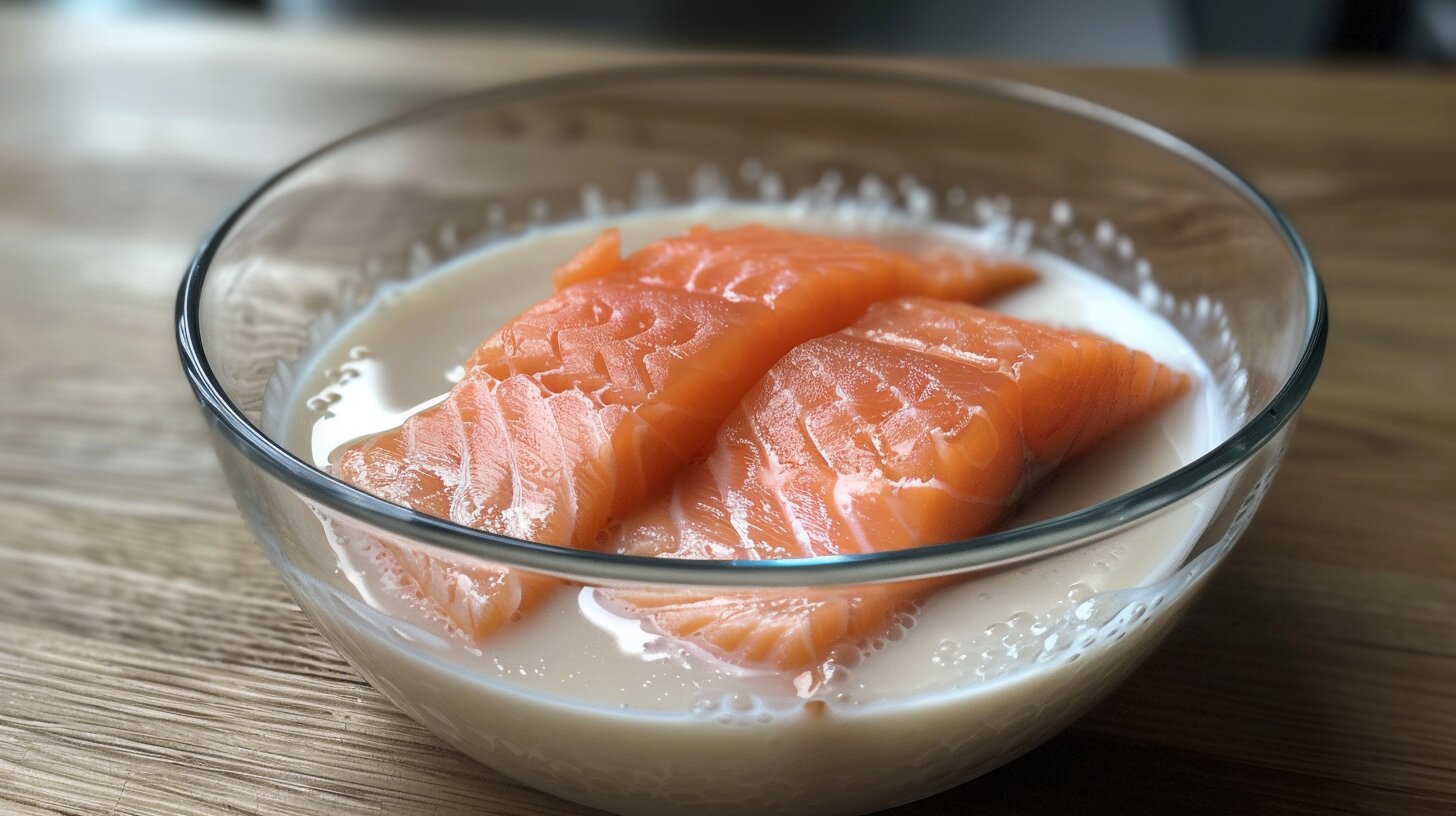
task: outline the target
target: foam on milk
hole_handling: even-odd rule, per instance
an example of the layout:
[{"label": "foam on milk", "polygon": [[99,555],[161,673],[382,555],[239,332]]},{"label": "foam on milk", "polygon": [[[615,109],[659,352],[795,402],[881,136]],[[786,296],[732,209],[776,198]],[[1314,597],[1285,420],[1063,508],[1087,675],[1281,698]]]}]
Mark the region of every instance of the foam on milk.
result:
[{"label": "foam on milk", "polygon": [[[443,635],[396,587],[381,587],[358,543],[331,536],[343,575],[365,601],[399,620],[398,632],[471,677],[483,704],[508,689],[565,705],[705,722],[769,724],[801,709],[806,697],[848,712],[907,705],[913,700],[1007,693],[1024,676],[1075,644],[1059,642],[1063,621],[1093,617],[1098,594],[1160,581],[1181,563],[1208,520],[1218,497],[1205,495],[1123,534],[1055,557],[971,580],[938,593],[898,618],[895,627],[865,655],[848,655],[822,679],[728,665],[604,610],[590,588],[562,588],[550,602],[477,647]],[[724,204],[720,202],[540,229],[464,256],[422,277],[385,289],[304,366],[284,420],[289,447],[324,467],[332,453],[357,438],[397,426],[409,415],[439,400],[461,373],[459,364],[503,322],[550,293],[550,272],[607,226],[621,227],[625,252],[698,223],[721,227],[756,222],[811,231],[867,235],[886,245],[907,247],[926,242],[986,243],[984,237],[967,227],[899,221],[881,211],[842,207],[829,212],[786,206]],[[1195,375],[1193,392],[1155,417],[1108,441],[1041,490],[1011,524],[1051,517],[1124,493],[1190,462],[1222,440],[1227,427],[1204,363],[1178,332],[1117,287],[1052,255],[1034,253],[1025,258],[1043,274],[1042,282],[995,302],[997,311],[1045,323],[1093,330]]]}]

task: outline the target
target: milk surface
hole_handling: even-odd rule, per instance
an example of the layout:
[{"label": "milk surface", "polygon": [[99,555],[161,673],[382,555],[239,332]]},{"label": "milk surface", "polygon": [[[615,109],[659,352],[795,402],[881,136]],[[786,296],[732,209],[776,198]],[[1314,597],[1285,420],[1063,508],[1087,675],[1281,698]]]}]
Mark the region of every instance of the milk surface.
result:
[{"label": "milk surface", "polygon": [[[1092,619],[1122,591],[1163,581],[1182,563],[1220,497],[1211,491],[1123,534],[1045,560],[971,579],[932,596],[908,614],[866,655],[816,678],[728,665],[608,612],[592,588],[562,587],[545,606],[476,645],[449,635],[371,569],[364,543],[329,529],[340,586],[393,621],[387,631],[343,632],[371,656],[361,665],[397,703],[428,724],[450,720],[455,745],[521,779],[600,806],[620,794],[623,810],[653,811],[651,794],[670,804],[690,794],[711,805],[715,790],[731,798],[733,775],[765,777],[777,753],[796,768],[790,781],[808,801],[825,807],[857,795],[856,767],[873,774],[909,762],[920,777],[939,767],[947,785],[1023,750],[1036,732],[1099,694],[1172,615],[1155,607],[1127,622],[1134,636],[1071,644],[1067,622]],[[283,410],[284,443],[322,468],[342,445],[398,425],[411,414],[442,399],[472,351],[506,320],[550,294],[550,272],[610,225],[621,228],[625,252],[698,224],[723,227],[752,223],[868,238],[886,246],[909,248],[929,242],[983,245],[983,236],[963,226],[918,224],[845,209],[825,213],[780,206],[712,203],[542,229],[481,249],[407,283],[393,285],[316,352]],[[1023,259],[1041,272],[1041,282],[990,304],[996,311],[1057,326],[1093,330],[1194,375],[1192,392],[1062,471],[1009,524],[1015,526],[1073,511],[1139,487],[1199,457],[1226,436],[1229,427],[1202,360],[1176,330],[1123,291],[1053,255],[1033,254]],[[834,762],[811,762],[797,754],[830,722],[848,753]],[[620,769],[586,749],[598,741],[632,749],[634,759]],[[721,762],[728,781],[688,773],[677,766],[696,751],[699,760]],[[512,716],[537,744],[501,753]],[[611,778],[629,767],[647,775],[631,782]],[[924,746],[945,746],[944,756],[926,760]],[[555,771],[531,760],[533,754],[557,762]],[[605,776],[588,785],[594,766]]]}]

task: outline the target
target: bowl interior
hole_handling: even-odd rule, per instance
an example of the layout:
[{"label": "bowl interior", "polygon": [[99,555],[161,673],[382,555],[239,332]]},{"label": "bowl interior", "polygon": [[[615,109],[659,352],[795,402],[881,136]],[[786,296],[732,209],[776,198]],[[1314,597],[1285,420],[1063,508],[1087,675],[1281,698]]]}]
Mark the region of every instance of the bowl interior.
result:
[{"label": "bowl interior", "polygon": [[[976,225],[996,233],[1009,251],[1030,246],[1059,254],[1097,273],[1167,318],[1204,357],[1238,432],[1207,458],[1132,496],[1056,521],[1004,535],[1011,556],[1034,554],[1154,510],[1207,484],[1262,445],[1289,419],[1313,376],[1324,325],[1317,281],[1297,240],[1274,211],[1232,173],[1164,133],[1094,106],[1037,89],[924,75],[750,64],[638,69],[529,83],[443,104],[363,132],[315,154],[276,177],[234,214],[204,250],[183,290],[184,357],[197,364],[192,380],[235,442],[297,487],[387,527],[397,522],[441,545],[473,553],[486,535],[389,509],[312,468],[280,445],[270,410],[292,386],[297,361],[387,284],[425,273],[461,253],[547,223],[721,197],[828,207],[842,201],[876,202],[914,216]],[[993,535],[977,557],[991,564],[997,544]],[[606,579],[610,566],[587,570]]]}]

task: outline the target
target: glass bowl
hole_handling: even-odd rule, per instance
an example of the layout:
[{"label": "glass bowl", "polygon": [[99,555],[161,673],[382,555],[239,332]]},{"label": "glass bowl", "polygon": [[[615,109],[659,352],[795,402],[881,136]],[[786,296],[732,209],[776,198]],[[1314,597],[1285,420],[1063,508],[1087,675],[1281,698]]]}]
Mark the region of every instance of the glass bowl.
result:
[{"label": "glass bowl", "polygon": [[[559,77],[497,88],[407,114],[341,139],[279,172],[230,213],[197,254],[179,292],[177,327],[183,366],[213,430],[219,457],[247,523],[305,613],[356,669],[404,711],[458,749],[520,781],[561,797],[616,812],[868,812],[919,798],[973,778],[1038,745],[1106,694],[1160,641],[1249,523],[1282,457],[1295,415],[1316,374],[1326,335],[1325,298],[1305,250],[1285,220],[1255,189],[1221,164],[1161,130],[1090,103],[1024,85],[923,72],[748,60],[640,67]],[[1013,250],[1037,250],[1071,260],[1127,292],[1171,323],[1203,357],[1234,432],[1204,456],[1140,488],[1067,514],[974,539],[901,552],[777,562],[709,562],[635,558],[541,546],[462,527],[378,500],[318,470],[283,437],[279,407],[292,393],[307,356],[384,288],[431,271],[465,252],[547,224],[718,198],[822,207],[868,199],[923,220],[971,224]],[[834,587],[962,575],[968,583],[1019,575],[1138,536],[1187,537],[1173,564],[1151,579],[1082,587],[1045,609],[1025,609],[989,624],[971,614],[931,657],[950,665],[968,659],[978,668],[940,686],[878,696],[818,691],[782,699],[698,694],[690,704],[645,700],[607,666],[550,688],[532,679],[532,654],[560,646],[514,633],[467,647],[383,607],[355,584],[338,558],[340,530],[403,540],[441,553],[558,576],[586,588],[625,585],[757,588]],[[547,291],[547,270],[527,270],[541,282],[502,281],[500,302],[482,306],[479,338]]]}]

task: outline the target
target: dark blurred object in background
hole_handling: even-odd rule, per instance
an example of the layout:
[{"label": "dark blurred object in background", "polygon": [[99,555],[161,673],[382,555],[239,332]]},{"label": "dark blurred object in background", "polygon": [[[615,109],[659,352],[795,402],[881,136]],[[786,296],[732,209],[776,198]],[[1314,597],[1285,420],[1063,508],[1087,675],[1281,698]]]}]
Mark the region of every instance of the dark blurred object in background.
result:
[{"label": "dark blurred object in background", "polygon": [[1451,62],[1456,56],[1456,0],[1023,0],[1013,3],[990,0],[804,0],[794,3],[761,3],[721,0],[413,0],[52,0],[52,5],[80,13],[254,13],[296,26],[361,22],[415,25],[470,25],[579,35],[660,45],[832,53],[870,53],[984,57],[1041,61],[1128,64],[1170,64],[1189,61],[1322,61]]}]

